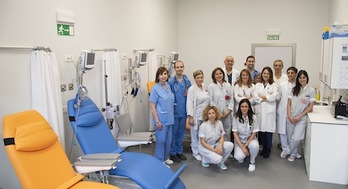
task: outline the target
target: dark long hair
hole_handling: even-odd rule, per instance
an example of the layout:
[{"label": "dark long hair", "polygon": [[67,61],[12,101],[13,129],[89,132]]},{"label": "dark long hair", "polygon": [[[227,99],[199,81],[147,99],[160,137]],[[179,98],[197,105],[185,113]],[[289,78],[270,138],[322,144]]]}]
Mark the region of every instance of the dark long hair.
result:
[{"label": "dark long hair", "polygon": [[304,70],[300,70],[297,75],[296,78],[296,83],[294,87],[293,88],[292,93],[293,91],[293,96],[298,96],[301,90],[301,84],[299,83],[299,79],[301,75],[304,75],[307,79],[307,85],[309,81],[308,73]]},{"label": "dark long hair", "polygon": [[251,104],[249,100],[245,98],[246,99],[242,99],[239,104],[237,112],[236,111],[235,117],[239,119],[239,122],[244,123],[244,121],[241,110],[241,104],[245,102],[248,104],[249,108],[248,113],[247,111],[247,115],[249,120],[249,124],[252,124],[254,120],[253,119],[254,112],[253,111],[251,107]]}]

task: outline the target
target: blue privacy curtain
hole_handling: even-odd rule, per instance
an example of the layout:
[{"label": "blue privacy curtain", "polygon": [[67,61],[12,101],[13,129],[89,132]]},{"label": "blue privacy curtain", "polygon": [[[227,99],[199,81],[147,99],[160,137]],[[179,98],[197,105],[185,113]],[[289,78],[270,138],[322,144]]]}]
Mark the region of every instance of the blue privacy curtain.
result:
[{"label": "blue privacy curtain", "polygon": [[53,52],[47,52],[43,50],[35,50],[31,52],[31,77],[32,99],[32,109],[34,109],[41,113],[41,114],[50,124],[54,131],[58,136],[61,144],[65,149],[64,127],[63,116],[62,104],[62,100],[60,88],[60,78],[58,65],[56,57]]}]

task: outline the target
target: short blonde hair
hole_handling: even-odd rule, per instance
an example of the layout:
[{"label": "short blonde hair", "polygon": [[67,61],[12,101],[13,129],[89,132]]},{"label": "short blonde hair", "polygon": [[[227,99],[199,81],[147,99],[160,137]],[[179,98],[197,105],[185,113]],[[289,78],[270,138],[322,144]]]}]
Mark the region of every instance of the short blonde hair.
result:
[{"label": "short blonde hair", "polygon": [[209,120],[208,115],[209,110],[213,109],[215,112],[216,117],[215,120],[221,119],[220,118],[220,113],[218,109],[214,106],[208,106],[204,109],[203,113],[202,118],[203,116],[203,121],[207,121]]},{"label": "short blonde hair", "polygon": [[204,75],[202,70],[197,70],[193,72],[193,77],[196,78],[196,76],[200,75]]}]

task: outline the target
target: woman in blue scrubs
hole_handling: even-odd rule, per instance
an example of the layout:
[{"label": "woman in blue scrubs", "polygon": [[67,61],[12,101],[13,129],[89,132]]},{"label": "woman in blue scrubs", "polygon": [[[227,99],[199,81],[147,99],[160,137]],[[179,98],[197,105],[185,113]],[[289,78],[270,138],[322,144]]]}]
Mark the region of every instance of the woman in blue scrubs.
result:
[{"label": "woman in blue scrubs", "polygon": [[155,82],[157,83],[152,87],[149,100],[150,104],[150,110],[153,116],[153,123],[155,126],[156,143],[155,152],[155,157],[161,161],[168,165],[173,163],[173,161],[169,159],[169,155],[172,139],[172,129],[174,122],[174,96],[168,83],[167,85],[168,75],[168,71],[165,67],[161,67],[157,69]]}]

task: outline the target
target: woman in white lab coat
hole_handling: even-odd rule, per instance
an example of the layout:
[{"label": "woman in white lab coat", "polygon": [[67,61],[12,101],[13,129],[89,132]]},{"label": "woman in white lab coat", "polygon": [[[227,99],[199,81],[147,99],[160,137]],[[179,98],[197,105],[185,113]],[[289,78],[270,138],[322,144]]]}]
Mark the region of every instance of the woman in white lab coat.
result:
[{"label": "woman in white lab coat", "polygon": [[284,64],[283,66],[283,61],[279,59],[277,60],[275,60],[273,64],[274,72],[273,79],[274,77],[274,82],[278,84],[278,85],[282,83],[287,81],[288,79],[287,74],[286,74],[282,72],[283,68]]},{"label": "woman in white lab coat", "polygon": [[290,138],[290,156],[287,161],[295,161],[296,157],[295,151],[300,141],[304,139],[306,124],[308,117],[307,113],[312,111],[314,105],[316,100],[315,97],[315,92],[314,88],[308,86],[309,79],[308,74],[305,70],[300,70],[297,75],[296,80],[296,84],[289,96],[287,108],[288,119],[287,128],[288,134]]},{"label": "woman in white lab coat", "polygon": [[260,154],[265,158],[268,158],[270,154],[272,145],[272,138],[276,128],[276,99],[278,95],[278,91],[277,84],[274,82],[272,69],[269,67],[264,67],[261,73],[261,83],[257,83],[255,87],[254,94],[255,106],[255,110],[259,125],[260,125],[259,130],[260,130],[259,135],[260,141],[263,148]]},{"label": "woman in white lab coat", "polygon": [[199,153],[198,150],[198,146],[199,140],[198,135],[199,127],[203,121],[203,112],[205,108],[209,105],[209,95],[208,90],[205,84],[203,83],[204,79],[204,75],[202,70],[198,70],[193,73],[193,75],[195,82],[188,90],[187,98],[187,102],[186,106],[188,118],[188,124],[190,125],[191,143],[191,147],[194,158],[201,162],[202,158]]},{"label": "woman in white lab coat", "polygon": [[251,74],[250,73],[247,69],[243,69],[240,73],[240,78],[238,82],[234,87],[235,108],[236,112],[237,111],[239,106],[239,104],[242,99],[247,99],[249,100],[251,104],[251,107],[254,111],[254,106],[255,102],[254,101],[253,94],[255,87],[255,86],[252,82]]},{"label": "woman in white lab coat", "polygon": [[297,68],[293,67],[289,67],[287,70],[288,81],[286,81],[280,84],[278,88],[279,93],[279,97],[280,99],[277,108],[277,124],[276,131],[279,135],[279,143],[280,141],[282,152],[280,157],[285,158],[284,153],[290,154],[289,153],[289,146],[287,134],[287,111],[288,97],[292,90],[292,89],[295,85],[295,81],[297,72]]},{"label": "woman in white lab coat", "polygon": [[210,105],[213,106],[217,107],[218,110],[221,115],[220,119],[223,124],[223,126],[225,133],[225,141],[230,141],[231,135],[232,116],[233,112],[233,102],[234,104],[232,86],[225,79],[225,75],[222,69],[222,68],[219,67],[214,69],[212,73],[212,77],[213,83],[210,84],[208,88],[209,92],[210,100]]}]

